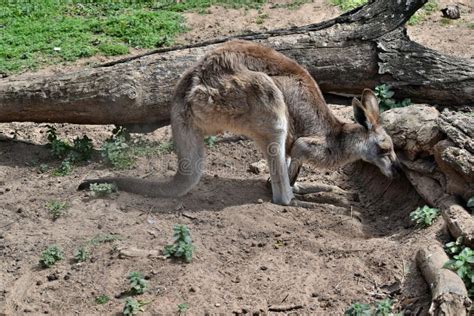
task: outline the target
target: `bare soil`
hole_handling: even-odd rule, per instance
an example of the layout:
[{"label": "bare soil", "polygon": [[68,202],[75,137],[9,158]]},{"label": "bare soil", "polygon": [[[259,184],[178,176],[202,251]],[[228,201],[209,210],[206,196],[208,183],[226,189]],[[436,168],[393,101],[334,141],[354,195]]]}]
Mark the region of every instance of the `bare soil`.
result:
[{"label": "bare soil", "polygon": [[[40,314],[67,315],[121,314],[128,287],[127,275],[131,271],[140,271],[146,276],[149,285],[145,294],[135,297],[146,302],[144,314],[177,314],[179,303],[188,303],[190,315],[215,314],[278,314],[269,310],[278,307],[289,308],[288,314],[339,315],[354,301],[370,303],[388,297],[393,298],[397,310],[404,310],[406,315],[425,314],[430,300],[429,290],[416,267],[414,257],[416,250],[435,239],[448,240],[441,219],[428,229],[418,230],[409,221],[408,214],[423,202],[405,178],[389,181],[374,167],[359,162],[339,170],[324,171],[305,166],[301,182],[336,185],[355,194],[351,207],[353,213],[340,214],[337,207],[325,204],[311,209],[278,206],[270,203],[271,195],[266,186],[267,175],[248,172],[248,166],[263,158],[251,141],[223,135],[219,136],[217,144],[208,150],[205,175],[196,189],[180,199],[153,199],[121,192],[99,199],[75,189],[83,179],[119,173],[139,177],[168,177],[174,174],[177,159],[173,153],[140,156],[131,170],[115,171],[103,163],[97,150],[89,163],[75,167],[70,176],[54,177],[50,170],[59,165],[46,147],[45,124],[12,123],[0,125],[0,290],[0,315]],[[313,23],[338,15],[337,9],[318,0],[294,10],[265,8],[261,11],[212,8],[208,15],[188,14],[187,18],[193,30],[179,41],[200,40],[238,32]],[[433,16],[419,26],[410,27],[408,32],[424,44],[459,56],[472,57],[472,31],[459,21],[449,27],[450,33],[462,35],[470,50],[459,44],[447,44],[437,30],[445,27]],[[188,264],[163,258],[155,253],[172,241],[172,227],[176,224],[188,224],[196,248],[193,261]],[[62,124],[57,126],[61,137],[72,139],[85,134],[92,138],[96,149],[111,134],[112,126],[83,126]],[[74,250],[96,237],[111,234],[120,234],[121,240],[91,246],[91,259],[79,264],[72,262]],[[64,250],[66,259],[48,269],[41,268],[38,263],[40,252],[53,243]],[[64,215],[53,221],[45,205],[52,200],[66,201],[70,206]],[[147,135],[134,135],[134,139],[143,139],[156,143],[170,139],[169,127]],[[349,119],[351,110],[333,106],[339,117]],[[94,299],[103,293],[112,299],[104,305],[98,305]],[[264,13],[269,14],[260,25],[255,23],[255,17]],[[49,171],[40,172],[41,164],[49,165]],[[126,254],[138,248],[136,257]],[[52,71],[66,71],[57,67]]]}]

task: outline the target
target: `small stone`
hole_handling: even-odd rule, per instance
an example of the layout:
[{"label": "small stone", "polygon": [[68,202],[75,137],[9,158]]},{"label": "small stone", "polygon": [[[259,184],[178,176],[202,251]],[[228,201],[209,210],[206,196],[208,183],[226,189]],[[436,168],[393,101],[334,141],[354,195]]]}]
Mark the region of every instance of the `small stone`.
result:
[{"label": "small stone", "polygon": [[59,279],[59,278],[58,274],[56,273],[57,272],[53,273],[47,276],[48,281],[51,281],[49,282],[54,281]]},{"label": "small stone", "polygon": [[198,292],[196,291],[198,290],[194,287],[191,287],[189,290],[189,292],[194,293]]},{"label": "small stone", "polygon": [[269,268],[265,266],[261,266],[260,269],[260,270],[265,271]]},{"label": "small stone", "polygon": [[264,201],[262,199],[258,199],[257,202],[259,204],[263,204]]},{"label": "small stone", "polygon": [[266,172],[268,168],[267,169],[266,161],[264,160],[260,160],[260,161],[249,164],[248,171],[255,174],[260,174]]},{"label": "small stone", "polygon": [[215,303],[216,308],[217,307],[220,307],[222,305],[219,303]]}]

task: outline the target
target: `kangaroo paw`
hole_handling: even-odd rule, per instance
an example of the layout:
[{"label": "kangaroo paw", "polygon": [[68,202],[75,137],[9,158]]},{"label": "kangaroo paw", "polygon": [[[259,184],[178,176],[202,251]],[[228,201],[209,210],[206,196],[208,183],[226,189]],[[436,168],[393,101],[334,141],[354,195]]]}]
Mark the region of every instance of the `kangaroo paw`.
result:
[{"label": "kangaroo paw", "polygon": [[303,201],[312,202],[322,204],[329,204],[346,208],[350,208],[351,202],[346,196],[332,193],[330,192],[321,192],[317,193],[299,194],[294,195],[298,198]]},{"label": "kangaroo paw", "polygon": [[293,191],[295,194],[304,195],[323,194],[327,194],[333,196],[340,195],[338,196],[343,197],[349,200],[355,201],[359,201],[359,197],[357,193],[352,192],[344,190],[337,186],[328,185],[322,184],[314,184],[296,183],[293,187]]}]

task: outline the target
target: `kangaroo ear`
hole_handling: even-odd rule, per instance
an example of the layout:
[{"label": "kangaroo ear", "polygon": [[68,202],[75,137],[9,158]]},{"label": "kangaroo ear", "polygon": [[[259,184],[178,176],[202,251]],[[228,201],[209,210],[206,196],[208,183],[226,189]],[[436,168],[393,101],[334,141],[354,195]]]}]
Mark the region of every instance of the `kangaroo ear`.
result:
[{"label": "kangaroo ear", "polygon": [[362,92],[361,102],[368,122],[373,126],[379,125],[380,119],[379,110],[379,106],[377,98],[371,89],[364,89],[363,94]]},{"label": "kangaroo ear", "polygon": [[362,104],[357,98],[353,98],[352,103],[354,115],[354,117],[357,122],[358,123],[363,126],[368,130],[369,129],[369,125],[367,121],[367,118],[365,114],[365,111]]}]

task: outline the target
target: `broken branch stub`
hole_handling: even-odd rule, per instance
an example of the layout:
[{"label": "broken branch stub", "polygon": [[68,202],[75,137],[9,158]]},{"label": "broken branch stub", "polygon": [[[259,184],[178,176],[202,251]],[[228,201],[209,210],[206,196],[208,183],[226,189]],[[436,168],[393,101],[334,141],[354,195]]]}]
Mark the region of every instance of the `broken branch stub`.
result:
[{"label": "broken branch stub", "polygon": [[449,259],[441,246],[432,244],[424,248],[419,249],[416,255],[416,262],[431,290],[432,296],[432,302],[429,311],[430,315],[443,316],[461,316],[468,315],[468,309],[471,305],[471,301],[468,296],[466,288],[460,277],[454,272],[443,267]]}]

